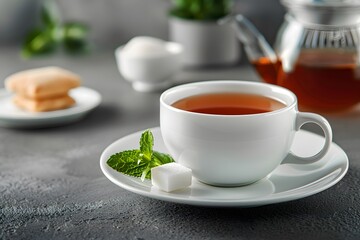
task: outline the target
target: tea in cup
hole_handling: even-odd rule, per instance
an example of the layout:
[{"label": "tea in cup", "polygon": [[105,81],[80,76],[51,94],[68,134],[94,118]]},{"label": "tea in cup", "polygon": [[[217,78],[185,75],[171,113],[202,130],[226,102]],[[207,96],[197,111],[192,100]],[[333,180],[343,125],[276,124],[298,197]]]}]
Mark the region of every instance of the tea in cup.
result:
[{"label": "tea in cup", "polygon": [[[240,81],[207,81],[182,85],[167,90],[160,96],[160,125],[163,139],[166,147],[177,162],[191,169],[194,175],[199,181],[216,186],[238,186],[250,184],[264,178],[280,165],[285,163],[308,164],[318,161],[327,153],[332,139],[332,130],[327,120],[318,114],[299,112],[296,97],[290,90],[277,86],[263,83]],[[315,123],[321,127],[325,136],[325,143],[320,152],[313,156],[307,157],[301,157],[294,154],[290,151],[296,132],[307,122]]]}]

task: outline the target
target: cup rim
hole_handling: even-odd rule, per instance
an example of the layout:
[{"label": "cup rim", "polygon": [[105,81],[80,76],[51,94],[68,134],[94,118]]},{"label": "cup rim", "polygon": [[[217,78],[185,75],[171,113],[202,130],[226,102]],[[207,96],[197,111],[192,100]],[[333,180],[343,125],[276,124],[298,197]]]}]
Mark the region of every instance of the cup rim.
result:
[{"label": "cup rim", "polygon": [[[202,81],[190,83],[182,84],[168,89],[163,92],[160,97],[160,104],[169,110],[175,112],[197,116],[225,118],[254,117],[265,115],[269,116],[270,115],[278,114],[289,110],[293,108],[296,108],[297,104],[297,98],[295,94],[291,91],[283,87],[271,84],[259,82],[255,82],[243,80],[211,80],[209,81]],[[294,99],[291,104],[284,103],[282,99],[275,99],[285,104],[285,107],[276,110],[263,113],[250,114],[232,115],[209,114],[205,113],[200,113],[183,110],[172,106],[171,104],[166,103],[164,98],[170,93],[178,90],[183,88],[195,86],[207,85],[212,83],[213,85],[220,84],[241,84],[257,86],[266,86],[279,90],[276,92],[280,91]],[[182,97],[178,100],[183,99]],[[192,96],[197,95],[193,94]]]}]

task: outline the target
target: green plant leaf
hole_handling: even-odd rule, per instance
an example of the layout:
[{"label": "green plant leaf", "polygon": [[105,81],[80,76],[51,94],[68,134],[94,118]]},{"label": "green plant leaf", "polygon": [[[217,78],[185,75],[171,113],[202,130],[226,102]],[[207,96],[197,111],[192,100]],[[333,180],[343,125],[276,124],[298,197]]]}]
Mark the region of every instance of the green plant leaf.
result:
[{"label": "green plant leaf", "polygon": [[170,11],[170,15],[175,16],[181,18],[193,20],[216,20],[222,18],[230,13],[230,4],[231,0],[173,0],[173,7]]},{"label": "green plant leaf", "polygon": [[31,56],[47,54],[53,52],[55,49],[57,44],[53,37],[53,33],[51,31],[47,30],[36,29],[31,32],[28,35],[23,45],[22,54],[25,57],[31,57]]},{"label": "green plant leaf", "polygon": [[86,25],[80,23],[76,23],[73,22],[69,23],[65,23],[63,26],[63,43],[66,50],[70,52],[78,52],[86,50],[88,46],[87,42],[88,28]]},{"label": "green plant leaf", "polygon": [[31,31],[27,36],[23,44],[22,50],[22,54],[25,58],[29,58],[29,57],[47,54],[54,52],[59,46],[61,44],[68,53],[79,53],[84,52],[89,49],[87,38],[88,32],[88,27],[83,24],[74,22],[62,24],[56,4],[54,0],[44,0],[41,12],[41,26]]},{"label": "green plant leaf", "polygon": [[41,11],[41,20],[45,27],[48,28],[52,28],[59,24],[60,20],[56,10],[55,2],[52,0],[44,0],[43,5]]}]

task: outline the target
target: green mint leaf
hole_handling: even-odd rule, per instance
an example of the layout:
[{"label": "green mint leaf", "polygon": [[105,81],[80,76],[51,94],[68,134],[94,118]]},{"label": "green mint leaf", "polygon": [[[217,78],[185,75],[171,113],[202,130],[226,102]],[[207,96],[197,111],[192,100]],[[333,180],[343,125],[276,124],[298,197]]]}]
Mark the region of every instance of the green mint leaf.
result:
[{"label": "green mint leaf", "polygon": [[153,153],[153,145],[154,139],[152,134],[150,130],[147,130],[143,132],[140,140],[140,150],[143,155],[149,160],[151,160],[151,157]]},{"label": "green mint leaf", "polygon": [[140,140],[140,149],[132,150],[128,150],[114,154],[107,160],[107,164],[112,168],[124,174],[135,177],[140,177],[143,182],[145,179],[151,179],[151,168],[165,164],[169,163],[174,162],[173,158],[168,154],[158,152],[153,150],[154,139],[152,134],[150,130],[147,130],[142,133]]},{"label": "green mint leaf", "polygon": [[151,179],[151,162],[144,170],[142,173],[141,177],[141,181],[143,181],[146,179],[144,178]]},{"label": "green mint leaf", "polygon": [[165,164],[169,163],[174,162],[173,158],[168,154],[162,153],[155,151],[153,151],[153,152],[150,163],[144,170],[141,177],[141,179],[143,182],[145,178],[151,179],[151,168],[159,166]]},{"label": "green mint leaf", "polygon": [[173,158],[168,154],[162,153],[155,151],[154,151],[152,155],[151,163],[151,167],[154,167],[169,163],[174,162],[175,162]]},{"label": "green mint leaf", "polygon": [[[112,168],[127,175],[133,176],[136,177],[140,177],[142,176],[145,169],[149,168],[150,163],[151,162],[145,159],[144,160],[143,154],[139,151],[141,150],[129,150],[121,152],[120,152],[113,155],[108,159],[107,164]],[[150,174],[146,174],[145,176],[146,178],[150,178]]]}]

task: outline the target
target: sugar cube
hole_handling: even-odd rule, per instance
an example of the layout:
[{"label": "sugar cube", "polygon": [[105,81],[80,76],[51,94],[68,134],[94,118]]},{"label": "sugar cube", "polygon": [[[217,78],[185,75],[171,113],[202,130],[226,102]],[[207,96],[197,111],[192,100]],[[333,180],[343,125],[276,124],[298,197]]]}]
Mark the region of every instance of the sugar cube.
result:
[{"label": "sugar cube", "polygon": [[152,168],[151,171],[152,184],[162,190],[168,192],[174,191],[183,188],[187,187],[191,185],[192,174],[192,170],[177,163],[169,163],[156,167]]}]

